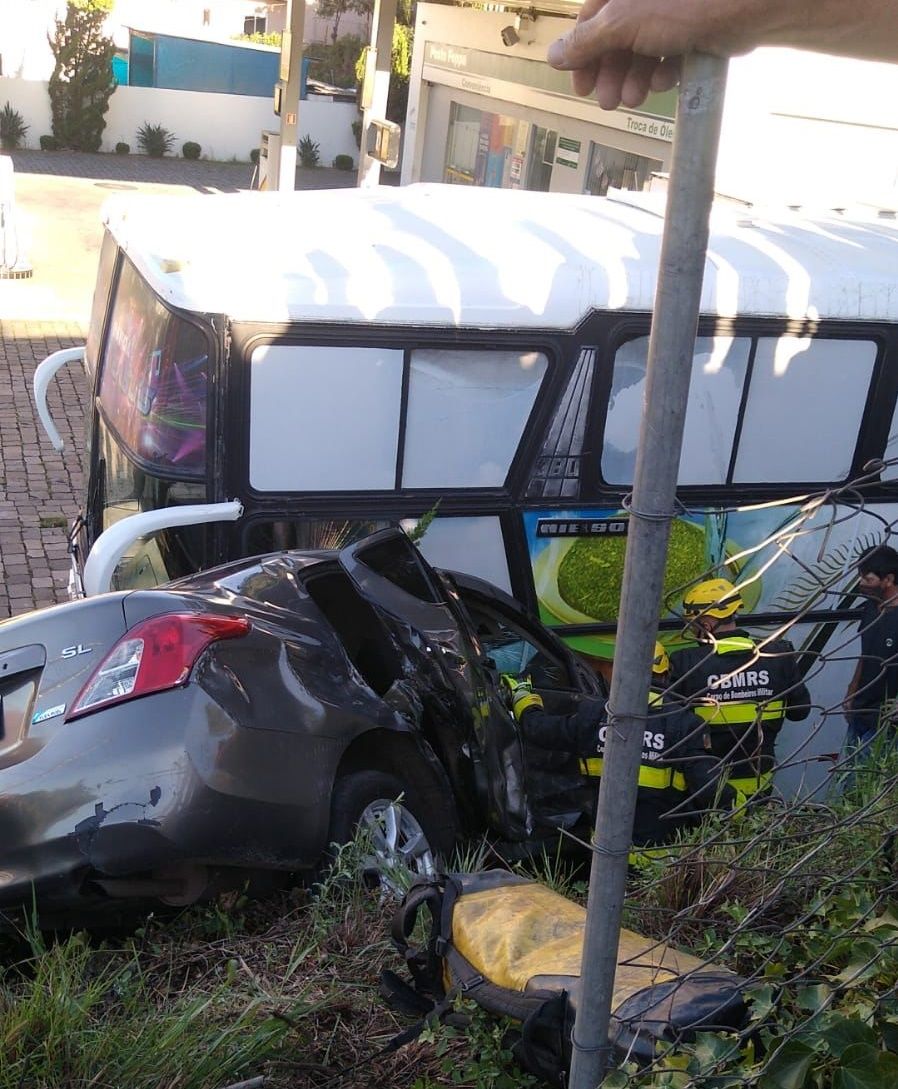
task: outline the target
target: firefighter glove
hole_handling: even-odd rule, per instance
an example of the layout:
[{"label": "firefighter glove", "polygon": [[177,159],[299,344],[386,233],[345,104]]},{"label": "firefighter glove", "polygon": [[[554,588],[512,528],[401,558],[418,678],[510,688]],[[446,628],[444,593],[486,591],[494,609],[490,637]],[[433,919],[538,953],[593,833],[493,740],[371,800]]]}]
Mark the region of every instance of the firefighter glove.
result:
[{"label": "firefighter glove", "polygon": [[512,714],[515,720],[519,722],[524,712],[533,707],[543,708],[543,698],[533,691],[532,682],[529,677],[521,678],[508,674],[502,674],[500,678],[501,691],[505,702]]}]

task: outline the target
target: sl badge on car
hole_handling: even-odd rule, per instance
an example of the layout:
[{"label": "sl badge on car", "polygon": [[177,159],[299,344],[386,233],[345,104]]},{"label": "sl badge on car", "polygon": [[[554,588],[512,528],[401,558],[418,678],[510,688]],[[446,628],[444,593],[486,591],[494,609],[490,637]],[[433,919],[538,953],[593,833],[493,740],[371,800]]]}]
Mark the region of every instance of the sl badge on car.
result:
[{"label": "sl badge on car", "polygon": [[93,647],[85,647],[80,643],[76,645],[64,648],[61,652],[61,659],[68,659],[76,656],[89,653],[92,651]]}]

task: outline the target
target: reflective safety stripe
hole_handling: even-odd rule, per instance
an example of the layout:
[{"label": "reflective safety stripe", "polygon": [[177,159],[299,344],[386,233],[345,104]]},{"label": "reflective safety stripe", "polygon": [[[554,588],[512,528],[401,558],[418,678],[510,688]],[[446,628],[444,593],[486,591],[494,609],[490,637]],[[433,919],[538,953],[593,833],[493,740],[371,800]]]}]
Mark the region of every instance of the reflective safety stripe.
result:
[{"label": "reflective safety stripe", "polygon": [[755,651],[755,643],[751,638],[743,636],[730,636],[716,640],[713,645],[714,652],[718,654],[724,654],[751,651]]},{"label": "reflective safety stripe", "polygon": [[695,705],[693,709],[702,720],[712,725],[749,724],[757,721],[782,720],[785,712],[785,702],[781,700],[772,700],[763,704],[752,702],[738,702]]},{"label": "reflective safety stripe", "polygon": [[512,697],[512,703],[513,713],[516,721],[520,721],[523,714],[528,710],[534,707],[542,709],[544,705],[542,697],[538,694],[531,691],[525,691]]},{"label": "reflective safety stripe", "polygon": [[756,776],[737,778],[731,778],[727,779],[727,783],[736,791],[748,798],[755,793],[768,787],[772,784],[773,774],[772,770]]},{"label": "reflective safety stripe", "polygon": [[[687,791],[686,781],[682,772],[669,767],[654,767],[640,766],[638,786],[654,789],[667,789],[671,787],[679,791]],[[602,777],[604,762],[602,757],[580,758],[580,767],[581,773],[589,777]]]}]

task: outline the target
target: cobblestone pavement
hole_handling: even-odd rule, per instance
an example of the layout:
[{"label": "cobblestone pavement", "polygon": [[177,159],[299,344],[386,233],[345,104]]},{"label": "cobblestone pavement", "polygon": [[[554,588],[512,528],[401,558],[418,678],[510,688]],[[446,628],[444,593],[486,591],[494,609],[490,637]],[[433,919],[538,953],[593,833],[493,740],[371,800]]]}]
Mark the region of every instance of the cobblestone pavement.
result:
[{"label": "cobblestone pavement", "polygon": [[32,378],[36,365],[50,352],[83,343],[83,329],[73,324],[0,321],[0,569],[0,618],[65,600],[68,574],[67,529],[78,510],[82,484],[83,421],[87,402],[86,386],[77,367],[63,368],[50,388],[48,403],[66,446],[60,455],[48,443],[33,408]]},{"label": "cobblestone pavement", "polygon": [[[35,414],[31,381],[37,364],[54,350],[83,344],[86,331],[84,320],[53,320],[55,313],[39,310],[44,320],[20,320],[23,311],[16,312],[15,294],[27,281],[5,281],[0,277],[0,300],[10,304],[0,309],[0,619],[66,599],[68,572],[67,537],[69,524],[78,512],[83,480],[83,424],[89,398],[80,368],[75,364],[60,369],[49,390],[48,405],[66,445],[61,455],[53,450]],[[15,174],[36,183],[39,175],[55,175],[54,186],[62,185],[64,179],[91,179],[112,190],[159,185],[188,187],[203,192],[237,191],[250,188],[253,166],[245,163],[222,163],[66,152],[15,151],[12,155]],[[349,187],[355,184],[355,172],[298,169],[297,188]],[[54,258],[61,264],[73,258],[59,251]]]},{"label": "cobblestone pavement", "polygon": [[[94,154],[68,151],[50,152],[19,150],[10,152],[16,174],[38,174],[92,179],[111,182],[160,184],[185,186],[206,192],[232,192],[251,189],[254,169],[252,163],[193,161],[176,158],[152,158],[141,155]],[[296,189],[342,188],[355,186],[357,173],[321,167],[312,169],[298,167],[296,171]]]}]

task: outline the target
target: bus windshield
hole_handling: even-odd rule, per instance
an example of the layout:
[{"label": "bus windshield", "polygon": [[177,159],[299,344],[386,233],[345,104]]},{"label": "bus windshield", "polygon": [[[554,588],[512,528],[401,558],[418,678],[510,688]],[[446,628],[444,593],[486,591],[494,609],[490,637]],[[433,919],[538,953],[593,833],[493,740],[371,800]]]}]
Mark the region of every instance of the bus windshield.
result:
[{"label": "bus windshield", "polygon": [[110,319],[101,368],[98,403],[105,420],[140,464],[157,471],[166,469],[179,479],[201,479],[206,471],[206,434],[209,345],[202,328],[164,308],[126,259],[123,265]]}]

